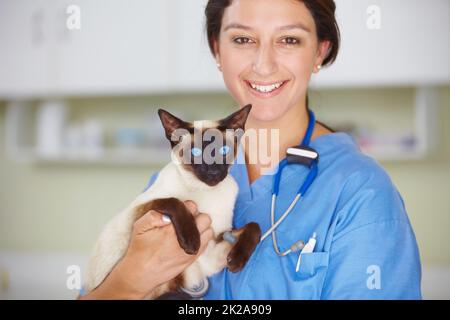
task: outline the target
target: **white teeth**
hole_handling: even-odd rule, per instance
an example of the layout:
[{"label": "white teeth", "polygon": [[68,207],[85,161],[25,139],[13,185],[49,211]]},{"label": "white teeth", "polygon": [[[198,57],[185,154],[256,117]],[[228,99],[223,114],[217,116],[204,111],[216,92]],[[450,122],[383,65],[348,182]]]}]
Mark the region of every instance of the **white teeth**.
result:
[{"label": "white teeth", "polygon": [[277,83],[270,85],[266,86],[262,86],[254,84],[255,83],[250,83],[252,88],[258,91],[265,93],[267,93],[279,88],[283,83],[284,82],[279,82],[281,83]]}]

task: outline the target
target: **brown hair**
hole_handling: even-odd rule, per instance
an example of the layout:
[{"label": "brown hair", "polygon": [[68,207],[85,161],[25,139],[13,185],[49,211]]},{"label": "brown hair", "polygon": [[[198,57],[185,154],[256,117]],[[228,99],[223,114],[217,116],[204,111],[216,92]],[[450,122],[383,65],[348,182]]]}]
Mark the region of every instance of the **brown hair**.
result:
[{"label": "brown hair", "polygon": [[[328,53],[323,62],[323,66],[331,65],[336,60],[340,44],[340,31],[335,16],[336,6],[334,0],[297,0],[304,3],[312,15],[316,25],[318,41],[330,40],[330,48]],[[206,30],[210,49],[213,55],[215,55],[214,48],[214,42],[219,40],[220,33],[223,15],[226,8],[231,5],[232,0],[209,0],[205,9],[206,21]]]}]

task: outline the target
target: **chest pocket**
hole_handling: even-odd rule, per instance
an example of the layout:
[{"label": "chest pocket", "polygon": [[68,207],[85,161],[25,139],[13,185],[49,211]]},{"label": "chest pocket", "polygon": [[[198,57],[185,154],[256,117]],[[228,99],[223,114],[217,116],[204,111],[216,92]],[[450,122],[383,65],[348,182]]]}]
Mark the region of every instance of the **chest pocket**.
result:
[{"label": "chest pocket", "polygon": [[[300,252],[291,253],[285,257],[284,263],[292,280],[295,281],[306,281],[310,278],[322,287],[324,278],[328,267],[329,259],[329,252],[321,252],[322,249],[317,244],[313,253],[305,253],[301,255],[298,272],[296,270],[299,259]],[[283,243],[293,243],[299,239],[303,239],[306,243],[311,233],[308,231],[300,233],[298,231],[299,228],[290,228],[292,229],[284,234],[285,242]]]},{"label": "chest pocket", "polygon": [[[326,275],[328,270],[329,260],[329,253],[320,251],[324,249],[317,243],[313,253],[302,253],[298,271],[296,271],[298,260],[299,260],[300,252],[291,253],[285,257],[283,257],[283,265],[286,270],[286,274],[290,279],[286,279],[289,283],[288,287],[289,295],[292,299],[320,299]],[[292,243],[299,239],[304,239],[305,243],[309,239],[309,235],[313,233],[309,230],[298,230],[301,228],[291,228],[291,230],[285,233],[285,243]],[[323,237],[319,232],[318,237]]]},{"label": "chest pocket", "polygon": [[312,277],[323,271],[328,267],[329,253],[327,252],[315,252],[311,253],[306,253],[301,255],[300,259],[300,263],[298,271],[296,271],[297,266],[299,259],[299,253],[291,253],[289,256],[289,270],[291,271],[291,275],[294,280],[300,280]]},{"label": "chest pocket", "polygon": [[[329,252],[316,252],[303,254],[298,272],[296,272],[296,267],[299,253],[291,253],[286,256],[280,257],[276,255],[273,248],[271,239],[267,239],[260,244],[251,259],[247,270],[248,274],[241,279],[242,291],[237,293],[240,298],[251,299],[291,299],[295,300],[312,299],[320,299],[324,283],[328,268],[329,258]],[[287,234],[280,234],[280,243],[290,243],[291,238],[298,239],[298,234],[287,238]]]}]

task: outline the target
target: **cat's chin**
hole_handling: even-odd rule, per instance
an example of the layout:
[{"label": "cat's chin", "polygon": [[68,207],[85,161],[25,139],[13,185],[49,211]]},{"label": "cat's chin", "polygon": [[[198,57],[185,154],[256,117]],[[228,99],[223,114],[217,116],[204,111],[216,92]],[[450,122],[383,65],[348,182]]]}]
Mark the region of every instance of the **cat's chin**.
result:
[{"label": "cat's chin", "polygon": [[208,184],[204,182],[197,177],[196,177],[194,173],[185,169],[182,165],[177,165],[177,169],[186,186],[190,189],[201,190],[207,190],[215,187],[221,183],[222,181],[226,179],[226,177],[216,183],[212,184]]},{"label": "cat's chin", "polygon": [[212,182],[206,183],[208,182],[202,181],[202,182],[210,187],[214,187],[218,185],[218,184],[224,180],[224,179],[221,180]]}]

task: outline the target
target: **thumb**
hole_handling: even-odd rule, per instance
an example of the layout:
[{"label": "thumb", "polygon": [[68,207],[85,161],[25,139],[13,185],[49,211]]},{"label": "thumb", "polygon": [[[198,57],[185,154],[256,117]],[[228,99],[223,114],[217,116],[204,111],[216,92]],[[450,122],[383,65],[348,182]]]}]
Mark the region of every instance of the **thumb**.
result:
[{"label": "thumb", "polygon": [[162,227],[167,225],[171,223],[170,219],[168,219],[162,214],[157,211],[153,210],[151,210],[148,212],[139,219],[134,223],[134,229],[137,234],[140,234],[155,228]]}]

